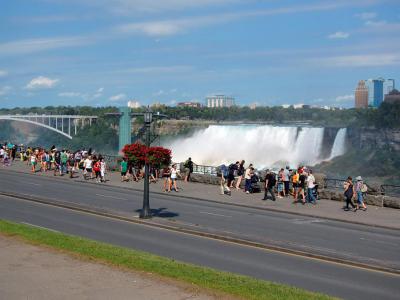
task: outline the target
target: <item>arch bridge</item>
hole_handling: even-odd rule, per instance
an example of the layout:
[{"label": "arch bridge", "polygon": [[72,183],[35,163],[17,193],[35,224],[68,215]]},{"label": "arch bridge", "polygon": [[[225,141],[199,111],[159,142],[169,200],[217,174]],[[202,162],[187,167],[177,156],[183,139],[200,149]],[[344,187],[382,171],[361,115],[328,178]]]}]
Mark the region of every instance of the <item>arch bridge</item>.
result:
[{"label": "arch bridge", "polygon": [[51,130],[60,134],[70,139],[77,134],[78,130],[82,128],[87,125],[91,126],[94,121],[98,118],[97,116],[75,115],[43,115],[32,114],[28,115],[0,115],[0,120],[5,120],[21,122],[27,123],[39,126]]}]

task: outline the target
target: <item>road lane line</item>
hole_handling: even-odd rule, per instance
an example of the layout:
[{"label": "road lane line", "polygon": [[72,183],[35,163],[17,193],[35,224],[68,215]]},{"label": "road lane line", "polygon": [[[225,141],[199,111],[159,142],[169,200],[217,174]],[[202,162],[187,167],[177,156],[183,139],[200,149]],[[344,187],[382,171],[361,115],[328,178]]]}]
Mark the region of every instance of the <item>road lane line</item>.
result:
[{"label": "road lane line", "polygon": [[212,240],[235,245],[243,247],[252,248],[264,251],[276,253],[283,255],[298,257],[330,264],[339,265],[346,268],[352,268],[391,275],[396,277],[400,276],[399,270],[380,266],[369,265],[343,259],[333,258],[321,255],[308,253],[287,248],[285,248],[243,240],[233,238],[214,234],[197,231],[186,230],[182,228],[176,228],[166,225],[149,222],[142,220],[129,219],[125,217],[102,212],[92,211],[88,209],[68,206],[33,199],[29,199],[14,195],[7,195],[4,193],[0,193],[4,196],[18,199],[23,201],[34,202],[40,205],[49,206],[69,211],[73,211],[83,215],[90,215],[96,217],[108,219],[115,221],[121,221],[127,223],[150,227],[154,229],[176,232],[183,234]]},{"label": "road lane line", "polygon": [[232,218],[232,216],[222,215],[223,214],[218,214],[207,212],[199,212],[202,214],[206,214],[210,215],[217,216],[225,217]]},{"label": "road lane line", "polygon": [[41,184],[34,183],[30,182],[24,182],[24,184],[28,184],[37,186],[41,186]]},{"label": "road lane line", "polygon": [[128,199],[123,198],[119,197],[106,195],[100,194],[94,194],[97,196],[108,198],[110,198],[115,199],[128,201]]},{"label": "road lane line", "polygon": [[25,222],[21,222],[19,223],[34,227],[47,230],[54,232],[60,233],[59,231],[45,227],[39,226],[40,225],[36,225],[29,223]]}]

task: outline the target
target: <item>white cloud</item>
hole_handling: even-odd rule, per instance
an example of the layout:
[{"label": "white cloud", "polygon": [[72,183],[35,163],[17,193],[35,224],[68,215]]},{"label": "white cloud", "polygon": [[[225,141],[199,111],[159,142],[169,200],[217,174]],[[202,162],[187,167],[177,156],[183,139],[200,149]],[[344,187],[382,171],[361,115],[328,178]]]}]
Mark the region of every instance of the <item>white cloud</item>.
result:
[{"label": "white cloud", "polygon": [[328,11],[351,6],[359,6],[364,4],[360,2],[343,2],[339,1],[334,3],[321,3],[306,5],[295,5],[271,9],[243,11],[236,13],[226,13],[177,19],[165,20],[159,20],[143,22],[128,23],[116,27],[117,32],[129,34],[144,34],[152,37],[169,36],[186,32],[191,29],[217,24],[221,24],[233,21],[239,19],[247,18],[264,17],[274,15],[292,14],[319,11]]},{"label": "white cloud", "polygon": [[335,99],[336,102],[349,102],[354,101],[354,96],[355,98],[354,94],[347,94],[349,95],[337,96]]},{"label": "white cloud", "polygon": [[314,64],[315,66],[338,67],[370,67],[389,66],[400,65],[400,53],[383,53],[381,54],[369,54],[349,55],[326,57],[322,57],[314,59],[310,59],[309,62]]},{"label": "white cloud", "polygon": [[3,86],[5,87],[1,87],[0,90],[0,96],[4,96],[4,95],[8,94],[8,93],[12,88],[9,86]]},{"label": "white cloud", "polygon": [[388,23],[384,20],[378,21],[373,21],[369,20],[365,22],[365,25],[368,26],[382,26],[387,24]]},{"label": "white cloud", "polygon": [[356,14],[356,18],[357,17],[363,20],[368,20],[376,18],[377,14],[373,12],[362,12],[364,13]]},{"label": "white cloud", "polygon": [[51,79],[47,77],[41,76],[40,76],[33,79],[27,84],[26,89],[48,89],[54,87],[54,85],[60,80],[56,79]]},{"label": "white cloud", "polygon": [[94,40],[88,37],[80,37],[79,36],[75,37],[46,38],[30,39],[18,40],[4,43],[0,44],[0,55],[5,55],[24,54],[37,52],[55,49],[69,47],[79,46],[89,44],[93,42]]},{"label": "white cloud", "polygon": [[160,90],[158,91],[154,93],[153,92],[153,96],[160,96],[164,94],[165,94],[164,90]]},{"label": "white cloud", "polygon": [[131,73],[136,74],[134,73],[141,74],[148,74],[175,73],[182,73],[194,70],[192,66],[182,65],[173,65],[171,66],[152,66],[148,67],[132,68],[121,70],[116,71],[116,72],[121,73]]},{"label": "white cloud", "polygon": [[121,93],[122,94],[118,94],[110,97],[109,100],[113,102],[114,102],[120,101],[126,98],[127,97],[126,95]]},{"label": "white cloud", "polygon": [[351,35],[348,33],[339,31],[329,35],[328,38],[331,39],[346,39]]},{"label": "white cloud", "polygon": [[102,87],[98,89],[97,92],[98,93],[102,93],[104,91],[104,87]]},{"label": "white cloud", "polygon": [[0,77],[4,77],[8,75],[8,72],[5,70],[1,70],[0,68]]},{"label": "white cloud", "polygon": [[86,1],[93,5],[100,6],[114,13],[127,15],[130,14],[134,14],[139,12],[154,13],[169,11],[177,11],[186,9],[190,9],[203,7],[220,5],[229,4],[236,2],[240,2],[243,0],[150,0],[152,1],[146,0],[90,0]]},{"label": "white cloud", "polygon": [[82,95],[81,93],[77,92],[62,92],[58,94],[58,96],[63,97],[81,97]]}]

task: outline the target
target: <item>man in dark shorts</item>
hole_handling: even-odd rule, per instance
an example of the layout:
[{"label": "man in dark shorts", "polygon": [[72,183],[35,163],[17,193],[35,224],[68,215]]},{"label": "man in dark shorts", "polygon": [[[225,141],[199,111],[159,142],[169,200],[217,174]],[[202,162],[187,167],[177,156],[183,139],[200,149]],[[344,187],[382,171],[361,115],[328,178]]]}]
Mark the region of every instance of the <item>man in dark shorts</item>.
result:
[{"label": "man in dark shorts", "polygon": [[268,198],[267,196],[269,191],[270,195],[271,193],[272,201],[274,201],[276,200],[274,192],[274,190],[273,190],[276,183],[276,178],[274,173],[273,173],[269,170],[267,170],[265,181],[265,192],[263,200],[267,200]]}]

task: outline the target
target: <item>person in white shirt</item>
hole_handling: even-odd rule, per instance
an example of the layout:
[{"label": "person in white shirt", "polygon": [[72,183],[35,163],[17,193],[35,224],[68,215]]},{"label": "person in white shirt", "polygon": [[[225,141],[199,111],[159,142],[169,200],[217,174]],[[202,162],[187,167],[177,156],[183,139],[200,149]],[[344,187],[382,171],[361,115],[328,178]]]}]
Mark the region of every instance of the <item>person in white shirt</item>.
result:
[{"label": "person in white shirt", "polygon": [[173,166],[172,164],[170,179],[170,187],[169,191],[173,187],[176,192],[178,192],[177,183],[176,184],[177,176],[180,176],[179,172],[176,167],[176,164],[174,164]]},{"label": "person in white shirt", "polygon": [[316,204],[316,200],[314,195],[315,183],[315,178],[312,173],[312,170],[309,170],[309,171],[306,182],[307,182],[307,199],[309,203]]},{"label": "person in white shirt", "polygon": [[84,171],[83,176],[84,174],[84,179],[87,179],[87,175],[89,172],[90,176],[90,179],[93,179],[92,168],[92,162],[93,164],[92,158],[90,155],[89,157],[85,159],[84,164]]},{"label": "person in white shirt", "polygon": [[104,160],[104,158],[102,158],[100,164],[100,165],[101,181],[104,182],[105,182],[105,178],[106,164]]}]

